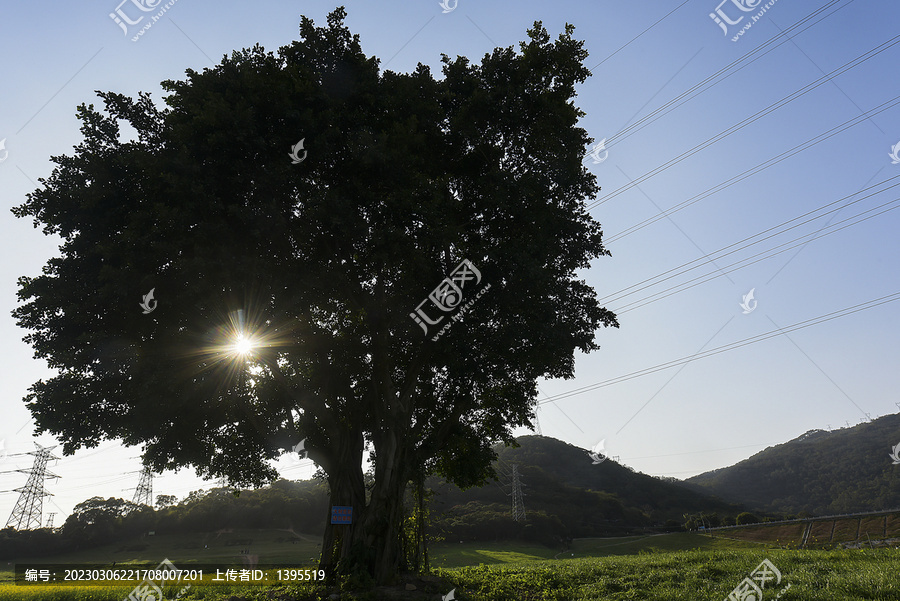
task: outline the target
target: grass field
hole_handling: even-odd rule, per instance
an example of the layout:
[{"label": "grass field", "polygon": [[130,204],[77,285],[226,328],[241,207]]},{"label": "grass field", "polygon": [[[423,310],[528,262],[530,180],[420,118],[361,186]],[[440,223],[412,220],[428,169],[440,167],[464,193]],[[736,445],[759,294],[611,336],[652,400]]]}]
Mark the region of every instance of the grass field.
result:
[{"label": "grass field", "polygon": [[553,559],[573,559],[637,554],[642,552],[731,549],[738,548],[758,549],[765,546],[755,542],[733,541],[690,533],[674,533],[670,534],[608,538],[589,538],[575,539],[570,550],[561,552],[536,544],[532,545],[508,541],[493,543],[443,543],[430,545],[429,550],[432,567],[455,568],[483,564],[517,563]]},{"label": "grass field", "polygon": [[[784,576],[780,586],[766,588],[764,599],[801,600],[845,601],[870,600],[900,600],[900,549],[845,550],[784,550],[754,542],[734,541],[689,533],[674,534],[608,539],[577,539],[569,552],[561,553],[539,546],[511,543],[445,543],[431,546],[432,565],[442,582],[434,584],[431,597],[435,600],[455,586],[457,600],[486,601],[664,600],[671,601],[723,600],[764,559],[769,558]],[[226,532],[203,543],[202,552],[196,547],[179,549],[169,545],[183,544],[187,537],[159,537],[141,551],[126,551],[130,544],[66,558],[53,558],[54,562],[90,562],[109,558],[108,551],[135,560],[155,565],[166,557],[178,566],[235,558],[231,546],[224,541],[253,539],[251,549],[262,563],[297,562],[297,557],[308,558],[315,548],[284,542],[284,531]],[[0,600],[55,601],[122,601],[134,587],[28,587],[0,583]],[[196,585],[186,591],[180,599],[236,600],[323,599],[330,591],[313,587],[276,589]],[[355,597],[345,594],[344,599],[385,599],[377,593]],[[173,599],[178,589],[172,589],[166,599]]]},{"label": "grass field", "polygon": [[457,598],[481,601],[562,600],[601,600],[620,601],[636,599],[651,601],[674,601],[723,600],[764,559],[769,558],[784,577],[779,586],[766,588],[764,599],[774,599],[780,592],[782,600],[852,601],[867,600],[900,600],[900,551],[891,548],[860,551],[796,551],[765,549],[711,550],[679,551],[585,559],[554,560],[530,564],[470,567],[441,572],[457,586]]}]

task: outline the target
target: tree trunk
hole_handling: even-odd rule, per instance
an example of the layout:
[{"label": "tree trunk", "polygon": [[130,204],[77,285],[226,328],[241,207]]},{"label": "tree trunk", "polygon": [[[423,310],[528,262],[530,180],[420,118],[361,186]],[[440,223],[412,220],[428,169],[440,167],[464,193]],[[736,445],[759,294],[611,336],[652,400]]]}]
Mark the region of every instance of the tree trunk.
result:
[{"label": "tree trunk", "polygon": [[414,505],[411,515],[413,519],[411,520],[412,538],[412,564],[411,568],[417,573],[421,572],[423,568],[424,528],[425,519],[423,501],[423,477],[420,469],[412,476],[412,498]]},{"label": "tree trunk", "polygon": [[398,575],[401,550],[400,537],[402,533],[404,496],[410,470],[403,466],[407,454],[401,436],[392,432],[383,433],[376,441],[375,472],[375,483],[368,506],[362,469],[363,440],[361,433],[352,434],[344,432],[333,461],[328,467],[331,505],[353,506],[353,523],[349,525],[331,525],[330,507],[323,541],[320,568],[326,571],[327,581],[335,583],[338,576],[367,573],[378,585],[394,583]]},{"label": "tree trunk", "polygon": [[429,571],[429,565],[426,532],[426,494],[424,484],[424,473],[420,472],[417,478],[416,486],[417,488],[417,515],[416,540],[417,544],[416,555],[416,567],[417,571]]},{"label": "tree trunk", "polygon": [[379,512],[367,512],[365,518],[365,544],[374,550],[374,569],[373,574],[377,584],[391,584],[397,577],[401,550],[400,539],[404,514],[404,495],[408,479],[408,470],[404,467],[405,449],[401,438],[397,433],[388,432],[379,437],[376,457],[375,484],[369,506],[379,508]]},{"label": "tree trunk", "polygon": [[[352,543],[360,538],[366,513],[365,490],[362,468],[363,439],[361,433],[347,433],[337,441],[338,447],[328,474],[331,504],[328,508],[319,569],[325,570],[329,582],[335,582],[339,565],[343,571],[358,569],[347,564],[352,562],[351,553]],[[331,524],[331,506],[349,506],[353,508],[351,525]],[[365,566],[366,570],[371,572],[371,566]]]}]

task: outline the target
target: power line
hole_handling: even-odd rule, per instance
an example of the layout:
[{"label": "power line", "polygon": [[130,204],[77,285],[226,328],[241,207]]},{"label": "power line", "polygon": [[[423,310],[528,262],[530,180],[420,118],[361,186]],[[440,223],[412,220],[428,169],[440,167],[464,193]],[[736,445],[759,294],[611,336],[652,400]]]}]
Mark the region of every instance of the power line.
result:
[{"label": "power line", "polygon": [[[900,185],[900,181],[891,185],[812,217],[811,216],[844,201],[898,179],[898,175],[821,206],[791,219],[782,222],[750,236],[649,278],[598,299],[603,304],[620,299],[657,284],[739,251],[750,247],[833,213],[838,212],[852,205],[896,187]],[[846,219],[851,219],[875,209],[870,209]],[[734,247],[754,239],[759,239],[738,248]],[[790,224],[807,217],[809,218],[787,227]],[[846,220],[825,226],[836,225]],[[812,235],[808,234],[794,240]],[[654,284],[646,284],[655,280]],[[694,266],[686,269],[690,265]]]},{"label": "power line", "polygon": [[79,457],[63,458],[61,460],[63,465],[67,467],[73,463],[81,460],[112,449],[121,448],[121,444],[113,443],[108,446],[103,448],[99,448],[90,452],[77,456]]},{"label": "power line", "polygon": [[[799,34],[852,3],[855,0],[850,0],[847,5],[840,7],[795,32],[801,26],[842,0],[831,0],[831,2],[811,13],[791,26],[727,65],[716,72],[631,125],[609,138],[609,147],[614,146],[618,141],[626,138],[666,114],[743,69],[789,40],[785,39],[751,60],[747,60],[779,39],[793,33]],[[748,61],[730,73],[726,73],[744,61]],[[710,82],[713,82],[695,94],[692,94]]]},{"label": "power line", "polygon": [[51,504],[52,504],[64,515],[66,515],[66,513],[51,497],[49,500]]},{"label": "power line", "polygon": [[806,220],[756,241],[724,254],[719,255],[723,251],[763,235],[827,208],[866,191],[891,181],[900,177],[899,175],[812,210],[790,220],[785,221],[753,235],[683,264],[620,290],[614,293],[601,298],[599,302],[604,303],[610,300],[617,300],[632,293],[624,294],[629,290],[648,282],[658,279],[666,275],[708,258],[710,259],[683,272],[689,271],[704,264],[746,248],[790,230],[821,218],[831,213],[838,212],[851,205],[900,185],[900,182],[878,191]]},{"label": "power line", "polygon": [[852,60],[838,68],[759,111],[701,143],[617,189],[587,206],[587,210],[600,205],[662,172],[674,165],[716,143],[773,112],[787,105],[834,78],[856,67],[900,42],[900,34]]},{"label": "power line", "polygon": [[900,292],[898,292],[875,299],[774,330],[689,356],[677,359],[593,384],[555,395],[537,403],[542,404],[581,394],[599,388],[616,384],[659,371],[722,353],[797,330],[802,329],[891,302],[900,300]]},{"label": "power line", "polygon": [[[767,46],[791,33],[799,34],[852,3],[854,0],[811,23],[802,29],[797,29],[802,25],[841,0],[833,0],[828,4],[815,11],[746,54],[733,61],[715,73],[639,120],[635,124],[627,125],[637,113],[628,120],[625,127],[608,139],[611,147],[621,140],[626,138],[680,106],[733,75],[788,41],[792,41],[790,37],[767,50],[752,60],[728,73],[715,81],[721,75],[740,63],[746,60]],[[682,4],[659,20],[614,53],[615,54],[683,5]],[[714,81],[698,92],[695,92],[710,81]],[[639,114],[646,104],[637,110]],[[699,51],[688,62],[689,64],[700,51]],[[670,80],[663,87],[668,85]]]},{"label": "power line", "polygon": [[671,208],[611,236],[604,241],[608,245],[698,202],[791,157],[819,143],[863,122],[873,116],[900,104],[900,95],[870,110],[794,147],[751,168],[676,205]]},{"label": "power line", "polygon": [[66,488],[66,494],[70,491],[83,489],[86,488],[94,488],[100,486],[126,481],[131,479],[131,477],[126,475],[124,476],[118,476],[106,481],[100,482],[95,482],[83,485],[76,486]]},{"label": "power line", "polygon": [[616,50],[605,58],[592,68],[590,70],[591,72],[609,59],[623,49],[642,36],[648,31],[664,20],[683,6],[690,0],[686,0],[677,6],[668,13],[659,19],[625,44]]},{"label": "power line", "polygon": [[[585,433],[574,420],[560,407],[554,403],[554,407],[556,407],[580,432]],[[545,392],[538,387],[538,390],[546,397],[548,396]],[[537,409],[537,405],[541,405],[538,402],[536,405],[535,412]]]},{"label": "power line", "polygon": [[[860,219],[853,223],[849,223],[838,228],[836,226],[870,212],[898,202],[900,198],[896,198],[888,202],[840,221],[827,225],[815,232],[804,235],[726,266],[710,272],[664,290],[617,308],[614,312],[621,314],[663,299],[717,278],[721,275],[734,271],[773,257],[818,239],[837,232],[900,207],[900,205],[892,206],[872,215]],[[830,231],[824,231],[829,228],[837,228]],[[774,250],[784,246],[779,250]]]}]

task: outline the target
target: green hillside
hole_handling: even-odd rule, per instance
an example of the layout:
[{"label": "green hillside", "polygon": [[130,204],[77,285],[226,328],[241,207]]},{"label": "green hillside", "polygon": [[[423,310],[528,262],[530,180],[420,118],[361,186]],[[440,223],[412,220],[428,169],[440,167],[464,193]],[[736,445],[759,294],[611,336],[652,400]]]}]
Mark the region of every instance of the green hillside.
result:
[{"label": "green hillside", "polygon": [[813,515],[828,515],[900,508],[900,465],[894,465],[889,455],[892,448],[900,442],[900,414],[892,414],[852,427],[831,431],[813,430],[789,442],[768,448],[732,466],[698,475],[685,481],[696,490],[710,493],[733,502],[742,503],[756,510],[781,513],[807,513]]},{"label": "green hillside", "polygon": [[[708,515],[717,514],[730,523],[743,509],[738,505],[726,503],[705,493],[689,489],[677,483],[634,472],[610,459],[595,465],[585,450],[552,438],[540,436],[525,436],[517,439],[519,448],[498,447],[497,471],[504,476],[481,487],[462,490],[437,479],[428,480],[428,486],[435,491],[432,506],[435,530],[448,539],[485,540],[519,538],[550,543],[570,538],[612,536],[634,533],[649,528],[680,528],[686,514],[703,512]],[[524,504],[528,520],[525,525],[517,524],[510,517],[510,473],[512,464],[516,464],[524,490]]]},{"label": "green hillside", "polygon": [[[518,462],[523,464],[523,478],[529,473],[529,467],[537,468],[533,473],[543,472],[550,480],[581,488],[615,495],[624,505],[645,511],[654,521],[661,522],[667,519],[682,520],[684,513],[703,511],[735,512],[740,510],[739,506],[728,504],[707,493],[702,493],[686,488],[676,481],[664,480],[636,472],[609,459],[597,465],[593,464],[585,450],[557,439],[540,436],[525,436],[517,439],[521,446],[517,448],[503,447],[498,453],[500,461],[507,463]],[[534,484],[529,491],[533,500],[541,501],[546,498],[546,490]]]}]

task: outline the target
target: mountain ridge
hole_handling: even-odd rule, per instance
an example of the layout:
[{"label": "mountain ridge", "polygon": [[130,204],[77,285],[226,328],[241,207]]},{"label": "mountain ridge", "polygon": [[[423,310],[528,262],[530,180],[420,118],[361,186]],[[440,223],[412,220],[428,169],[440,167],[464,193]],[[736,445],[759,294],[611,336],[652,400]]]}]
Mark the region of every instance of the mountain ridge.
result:
[{"label": "mountain ridge", "polygon": [[708,492],[731,502],[742,503],[758,511],[823,515],[885,510],[900,507],[900,466],[891,462],[890,451],[900,440],[900,414],[890,414],[865,423],[832,431],[817,429],[810,430],[789,441],[769,447],[733,465],[699,474],[684,481],[692,490]]}]

